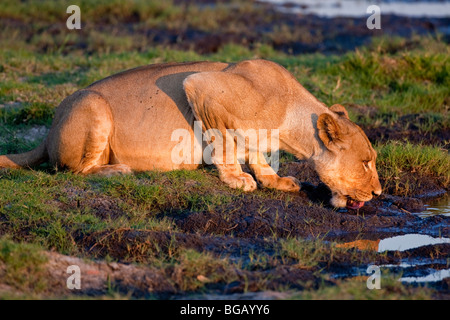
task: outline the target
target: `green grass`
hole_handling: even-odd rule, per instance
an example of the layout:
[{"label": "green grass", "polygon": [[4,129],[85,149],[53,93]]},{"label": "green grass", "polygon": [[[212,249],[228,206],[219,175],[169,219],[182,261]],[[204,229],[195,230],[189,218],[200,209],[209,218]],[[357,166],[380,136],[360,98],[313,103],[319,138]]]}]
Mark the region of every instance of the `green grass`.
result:
[{"label": "green grass", "polygon": [[423,145],[415,145],[409,142],[403,143],[396,141],[395,141],[375,147],[378,151],[378,159],[380,167],[387,171],[382,174],[384,178],[388,179],[398,175],[403,171],[415,172],[420,175],[429,175],[442,177],[444,184],[448,185],[450,178],[450,156],[446,151],[438,147]]},{"label": "green grass", "polygon": [[421,187],[416,183],[409,183],[407,178],[406,183],[402,177],[413,174],[415,178],[426,177],[435,177],[444,188],[448,188],[450,183],[450,157],[448,151],[437,146],[421,145],[417,145],[407,142],[392,141],[384,144],[379,144],[374,148],[378,151],[377,165],[379,176],[385,183],[384,188],[391,188],[396,194],[403,195],[410,195],[411,192],[417,191]]},{"label": "green grass", "polygon": [[[381,38],[370,46],[358,49],[354,52],[350,52],[335,61],[331,59],[311,69],[306,76],[313,80],[317,79],[317,83],[311,84],[317,88],[314,93],[326,103],[330,105],[334,103],[363,105],[375,107],[381,113],[405,114],[431,112],[446,114],[448,110],[450,91],[450,64],[449,57],[450,49],[448,45],[438,40],[431,38],[416,38],[412,49],[406,45],[406,40]],[[391,46],[396,47],[388,52],[386,48]],[[304,80],[308,83],[308,79]]]},{"label": "green grass", "polygon": [[[379,115],[390,114],[392,119],[396,116],[413,113],[438,114],[443,118],[443,125],[449,126],[448,108],[450,93],[450,78],[449,47],[438,39],[417,38],[414,48],[398,45],[395,53],[385,53],[386,41],[340,56],[324,56],[320,54],[306,55],[295,57],[276,52],[264,45],[251,49],[236,45],[225,45],[215,54],[203,56],[191,51],[179,51],[157,47],[149,49],[145,52],[118,52],[113,49],[106,53],[99,52],[89,56],[75,52],[67,55],[34,53],[32,47],[17,51],[4,46],[0,51],[2,75],[2,82],[0,86],[0,103],[20,102],[23,107],[19,110],[0,109],[0,121],[6,124],[48,124],[53,116],[53,109],[69,94],[107,76],[136,66],[160,62],[202,60],[225,61],[237,61],[250,58],[267,58],[278,62],[287,67],[308,90],[328,105],[339,103],[350,106],[351,117],[356,121],[356,114],[351,105],[369,106],[376,109]],[[367,124],[374,123],[382,118],[371,115],[358,121]]]},{"label": "green grass", "polygon": [[[165,218],[156,219],[156,215],[163,213],[167,214],[181,212],[185,210],[195,211],[210,210],[231,202],[233,197],[242,193],[238,190],[228,190],[223,186],[213,193],[206,192],[218,183],[215,175],[207,175],[194,171],[177,171],[165,173],[153,172],[109,178],[95,177],[82,177],[67,173],[48,173],[40,171],[14,170],[7,170],[0,173],[0,188],[2,195],[0,202],[0,212],[7,222],[7,228],[16,239],[27,239],[44,247],[68,254],[76,254],[80,252],[74,241],[75,237],[117,228],[125,228],[162,231],[176,230],[175,226]],[[104,217],[105,214],[111,214],[110,202],[115,204],[114,211],[117,216]]]},{"label": "green grass", "polygon": [[376,289],[368,290],[366,282],[367,276],[357,277],[350,279],[337,280],[334,286],[327,285],[323,285],[318,289],[310,290],[306,290],[298,294],[294,294],[291,298],[293,299],[310,300],[431,300],[433,292],[431,289],[425,287],[421,287],[420,290],[412,290],[412,288],[405,286],[398,282],[399,277],[393,274],[382,272],[380,283],[380,289]]},{"label": "green grass", "polygon": [[4,237],[0,239],[0,273],[3,283],[13,287],[15,290],[29,292],[33,294],[38,294],[47,289],[47,284],[45,276],[45,270],[43,266],[47,261],[46,257],[41,253],[41,249],[35,245],[23,243],[16,243]]},{"label": "green grass", "polygon": [[225,282],[230,283],[235,280],[237,280],[236,267],[225,258],[219,259],[208,253],[201,253],[194,250],[184,250],[179,256],[179,260],[174,266],[174,270],[172,276],[180,285],[180,289],[183,291],[195,291],[200,289],[209,283]]},{"label": "green grass", "polygon": [[[108,1],[104,0],[93,3],[87,0],[82,0],[77,3],[83,10],[83,16],[86,20],[103,21],[107,19],[119,21],[130,19],[132,15],[139,14],[140,20],[152,20],[157,17],[163,21],[164,18],[170,18],[171,14],[179,14],[180,10],[169,1],[162,2],[158,1],[126,0],[118,0]],[[43,21],[56,23],[60,21],[61,17],[66,15],[67,2],[60,0],[50,1],[38,3],[31,1],[26,1],[18,3],[14,1],[5,0],[2,5],[0,16],[4,18],[9,18],[22,19],[27,22]]]},{"label": "green grass", "polygon": [[318,240],[314,241],[302,239],[292,238],[294,239],[282,239],[280,242],[282,254],[297,261],[300,268],[310,268],[318,266],[321,263],[327,262],[331,263],[333,259],[331,258],[334,254],[335,248],[326,244],[323,242]]}]

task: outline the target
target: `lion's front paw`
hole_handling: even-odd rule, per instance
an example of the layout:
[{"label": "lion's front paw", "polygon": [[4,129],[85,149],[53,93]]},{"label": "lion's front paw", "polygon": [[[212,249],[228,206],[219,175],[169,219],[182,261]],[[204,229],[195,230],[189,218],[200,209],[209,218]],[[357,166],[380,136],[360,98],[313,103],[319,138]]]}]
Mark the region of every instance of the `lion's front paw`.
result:
[{"label": "lion's front paw", "polygon": [[289,192],[298,192],[300,189],[300,182],[295,178],[291,176],[287,176],[289,177],[280,177],[277,182],[278,182],[278,186],[277,184],[276,189]]},{"label": "lion's front paw", "polygon": [[290,176],[286,177],[280,177],[277,175],[262,175],[264,176],[259,176],[259,180],[262,186],[266,188],[276,189],[279,190],[289,192],[298,192],[300,189],[300,182],[295,178]]},{"label": "lion's front paw", "polygon": [[237,176],[231,175],[225,177],[221,177],[221,180],[225,183],[231,188],[235,189],[240,188],[247,192],[256,190],[257,186],[256,182],[250,174],[246,173],[241,173]]}]

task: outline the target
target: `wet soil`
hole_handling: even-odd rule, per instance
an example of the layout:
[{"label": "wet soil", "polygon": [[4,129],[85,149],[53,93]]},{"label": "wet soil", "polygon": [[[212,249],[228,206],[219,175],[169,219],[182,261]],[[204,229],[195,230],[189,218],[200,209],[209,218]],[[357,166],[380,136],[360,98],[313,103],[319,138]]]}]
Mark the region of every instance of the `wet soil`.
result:
[{"label": "wet soil", "polygon": [[[154,218],[171,220],[176,229],[152,230],[125,228],[87,232],[75,231],[71,236],[84,260],[51,252],[46,253],[49,260],[45,267],[48,283],[53,284],[48,296],[79,295],[97,297],[107,294],[112,287],[117,292],[137,298],[149,298],[176,299],[189,297],[200,298],[254,298],[267,297],[284,299],[289,297],[289,292],[282,295],[273,294],[282,288],[291,292],[316,289],[324,285],[339,285],[338,280],[360,276],[367,279],[366,270],[368,265],[399,265],[406,262],[411,264],[410,268],[397,271],[411,275],[420,276],[434,270],[447,270],[450,244],[429,245],[400,252],[394,251],[376,255],[377,244],[380,240],[399,235],[410,234],[420,234],[438,237],[450,235],[450,217],[438,215],[423,218],[413,213],[424,209],[424,204],[434,197],[449,194],[433,177],[418,178],[422,191],[410,197],[395,196],[386,192],[358,210],[336,209],[329,206],[330,191],[321,183],[316,174],[305,162],[289,162],[281,164],[280,175],[292,175],[303,181],[301,191],[297,193],[279,193],[278,197],[249,194],[242,194],[234,198],[232,202],[206,210],[163,210]],[[84,206],[102,220],[126,218],[128,213],[120,207],[119,198],[112,198],[105,194],[96,196],[93,190],[68,187],[59,191],[53,202],[60,210],[79,208],[82,214]],[[209,275],[197,274],[186,275],[186,268],[181,264],[172,264],[167,261],[185,248],[208,254],[217,259],[225,259],[226,263],[219,263]],[[302,261],[282,254],[281,242],[288,239],[319,240],[324,243],[325,249],[313,249],[332,253],[318,256],[313,265],[302,265]],[[66,267],[75,264],[79,265],[83,275],[83,288],[75,292],[67,289],[64,284],[67,278]],[[448,278],[426,285],[435,290],[434,299],[447,299],[449,294]],[[186,281],[196,281],[196,277],[205,283],[201,292],[186,290],[182,284]],[[348,249],[339,251],[332,250],[331,243],[337,243]],[[15,234],[20,238],[27,239],[27,230],[22,230],[23,235]],[[357,243],[369,242],[367,247],[350,245]],[[220,279],[209,283],[208,276],[212,275]],[[420,286],[412,284],[408,290],[420,290]],[[252,257],[259,256],[261,260],[255,261]],[[0,234],[9,232],[0,228]],[[216,190],[205,190],[207,194]],[[0,262],[0,276],[3,267]],[[323,274],[328,275],[324,281]]]},{"label": "wet soil", "polygon": [[[157,231],[135,230],[127,228],[104,231],[74,239],[83,251],[98,259],[109,257],[119,262],[135,261],[147,263],[149,252],[157,256],[173,254],[173,250],[184,248],[208,253],[232,261],[239,261],[241,268],[233,271],[234,281],[207,285],[205,291],[208,295],[225,297],[246,292],[276,291],[281,287],[297,290],[317,288],[324,280],[318,276],[318,269],[340,279],[363,274],[369,264],[384,265],[399,264],[406,261],[412,261],[413,266],[408,270],[409,274],[419,275],[434,270],[446,269],[450,251],[450,244],[431,245],[399,252],[395,251],[380,255],[368,254],[358,248],[348,251],[339,251],[332,257],[319,260],[316,267],[300,267],[297,260],[280,257],[280,239],[320,239],[326,242],[348,243],[358,239],[364,239],[376,243],[385,238],[406,234],[424,234],[437,237],[450,235],[450,217],[435,215],[423,219],[412,212],[424,210],[425,195],[439,190],[440,194],[447,194],[447,190],[443,189],[431,178],[424,184],[423,193],[410,198],[384,194],[357,210],[342,209],[337,211],[327,205],[327,187],[321,184],[313,170],[304,162],[285,163],[281,168],[283,173],[294,175],[304,182],[300,193],[285,193],[278,199],[257,199],[250,194],[238,197],[231,203],[209,211],[181,211],[163,212],[157,217],[173,219],[178,231]],[[133,295],[140,297],[150,294],[160,298],[182,298],[196,293],[182,291],[176,284],[177,272],[169,268],[161,274],[161,270],[155,271],[157,275],[143,285],[136,284]],[[428,285],[437,290],[436,298],[445,298],[448,294],[448,278]],[[250,263],[248,256],[257,254],[266,257],[268,262],[257,265]],[[102,201],[90,205],[102,215],[107,211]],[[124,292],[131,289],[130,285],[122,285],[119,280],[117,286]],[[228,274],[229,270],[216,271]],[[261,279],[265,279],[262,291]],[[91,296],[92,291],[83,291]],[[117,216],[122,213],[113,210]],[[335,283],[330,279],[330,286]],[[153,280],[159,283],[153,285]]]},{"label": "wet soil", "polygon": [[426,219],[420,218],[411,213],[424,210],[424,197],[428,194],[437,194],[444,195],[447,191],[431,178],[422,185],[422,193],[412,197],[402,197],[384,194],[368,203],[359,210],[341,209],[337,211],[329,205],[330,193],[327,187],[320,182],[314,172],[306,163],[294,162],[284,166],[281,171],[296,177],[301,181],[309,181],[303,183],[301,191],[297,194],[285,194],[283,198],[279,200],[268,199],[263,201],[255,201],[250,197],[239,198],[215,212],[194,212],[175,214],[173,218],[180,229],[187,232],[195,232],[203,234],[218,234],[246,238],[279,236],[284,238],[291,237],[314,238],[320,237],[329,238],[340,234],[359,233],[367,233],[379,230],[386,232],[419,232],[424,229],[431,231],[433,235],[437,235],[438,230],[448,218],[437,216]]},{"label": "wet soil", "polygon": [[[407,140],[412,143],[430,145],[439,145],[446,150],[450,150],[450,128],[447,123],[444,122],[445,116],[441,119],[433,119],[433,116],[428,114],[409,114],[401,116],[395,120],[384,119],[385,124],[377,125],[374,124],[364,127],[364,130],[369,139],[373,142],[385,142],[394,140],[403,141]],[[372,116],[376,116],[376,112],[374,112]],[[385,118],[389,118],[388,114]]]}]

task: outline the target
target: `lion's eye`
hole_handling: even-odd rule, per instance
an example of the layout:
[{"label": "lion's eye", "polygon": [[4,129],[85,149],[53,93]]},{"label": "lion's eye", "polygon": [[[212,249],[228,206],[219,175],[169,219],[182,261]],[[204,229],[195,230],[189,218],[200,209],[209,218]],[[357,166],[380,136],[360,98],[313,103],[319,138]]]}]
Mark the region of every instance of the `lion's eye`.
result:
[{"label": "lion's eye", "polygon": [[369,169],[369,164],[370,160],[364,160],[363,163],[364,167],[368,169]]}]

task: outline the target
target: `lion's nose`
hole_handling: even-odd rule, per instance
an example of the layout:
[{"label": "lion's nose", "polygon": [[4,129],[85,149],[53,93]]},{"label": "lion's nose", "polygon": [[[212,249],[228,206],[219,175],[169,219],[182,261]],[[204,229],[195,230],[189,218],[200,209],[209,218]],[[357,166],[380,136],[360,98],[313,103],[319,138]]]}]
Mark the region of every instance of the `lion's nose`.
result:
[{"label": "lion's nose", "polygon": [[382,187],[378,179],[375,180],[377,181],[373,184],[372,185],[373,190],[372,193],[375,196],[380,196],[382,192]]}]

